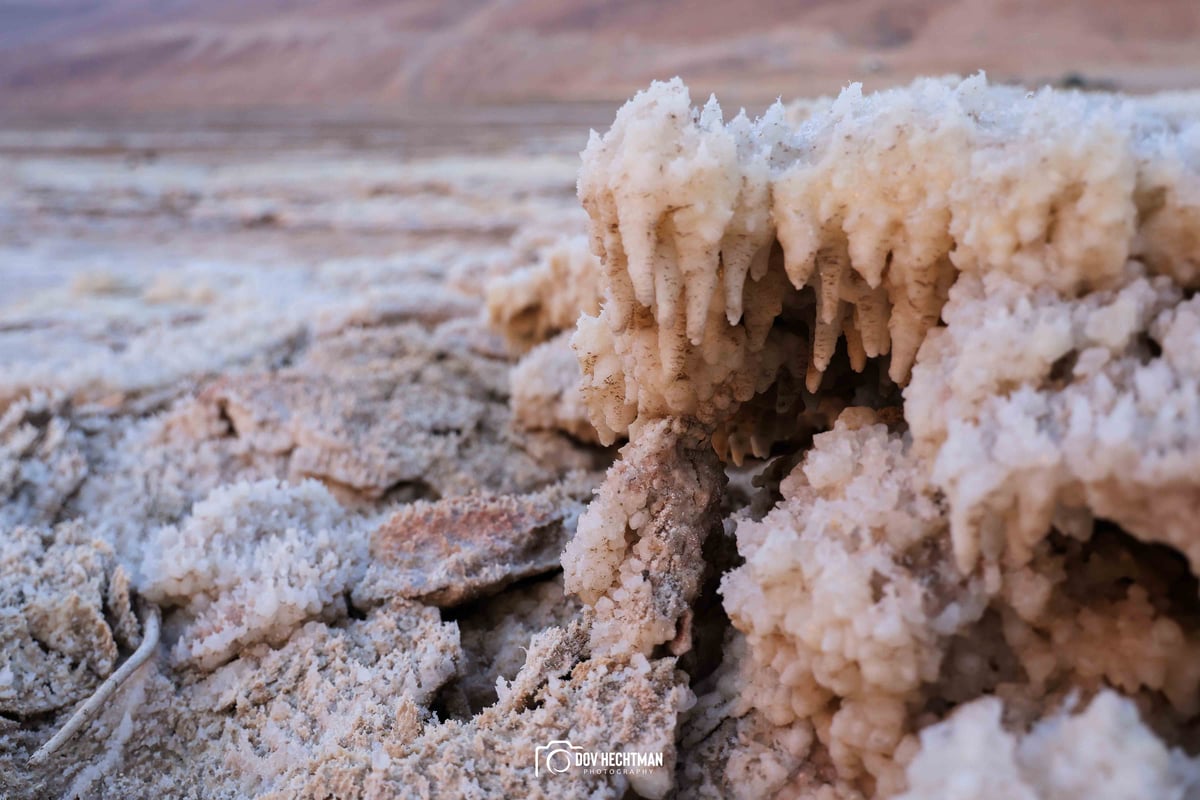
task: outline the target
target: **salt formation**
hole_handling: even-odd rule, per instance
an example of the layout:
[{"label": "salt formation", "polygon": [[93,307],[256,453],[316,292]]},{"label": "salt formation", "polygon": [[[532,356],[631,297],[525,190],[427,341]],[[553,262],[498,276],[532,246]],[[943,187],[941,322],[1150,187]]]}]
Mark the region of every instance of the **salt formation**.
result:
[{"label": "salt formation", "polygon": [[142,594],[160,605],[183,607],[171,656],[174,663],[193,663],[210,670],[257,642],[282,643],[303,622],[342,602],[342,596],[364,572],[365,537],[325,488],[311,481],[289,488],[269,481],[261,483],[241,483],[221,488],[194,507],[188,520],[180,526],[163,526],[149,538],[149,553],[142,565]]},{"label": "salt formation", "polygon": [[62,413],[67,403],[61,398],[39,393],[13,403],[0,415],[0,526],[18,524],[51,524],[57,519],[64,503],[82,484],[88,472],[81,432],[74,428]]},{"label": "salt formation", "polygon": [[509,414],[507,404],[492,399],[507,392],[507,365],[470,352],[460,340],[449,345],[434,333],[408,322],[381,328],[353,328],[321,338],[292,366],[267,373],[245,375],[214,383],[201,398],[216,405],[228,420],[234,434],[257,452],[287,456],[287,474],[293,481],[314,476],[370,500],[405,487],[439,496],[466,493],[490,485],[510,491],[526,490],[554,478],[535,455],[522,455],[503,440]]},{"label": "salt formation", "polygon": [[[490,323],[504,334],[511,352],[524,354],[510,376],[514,422],[525,430],[559,430],[583,442],[599,441],[577,389],[581,377],[578,362],[568,344],[577,321],[584,314],[597,314],[600,306],[599,262],[589,250],[586,236],[557,236],[538,248],[537,263],[497,275],[486,284],[486,302]],[[524,234],[525,239],[537,232]]]},{"label": "salt formation", "polygon": [[[645,798],[662,798],[670,792],[675,764],[676,719],[694,702],[683,672],[675,669],[674,659],[635,656],[627,660],[593,657],[576,663],[585,645],[586,631],[555,628],[531,640],[527,662],[511,684],[502,687],[499,701],[464,724],[452,722],[433,728],[415,741],[406,758],[392,760],[387,768],[388,790],[373,796],[410,798],[478,796],[483,797],[583,798],[624,796],[630,790]],[[569,730],[571,744],[589,751],[606,751],[616,743],[629,752],[662,753],[665,766],[644,773],[604,775],[573,770],[539,780],[529,775],[530,742],[545,743]]]},{"label": "salt formation", "polygon": [[573,330],[580,314],[596,314],[599,309],[599,263],[589,249],[585,236],[559,237],[541,249],[537,263],[493,279],[486,287],[486,300],[490,322],[502,331],[514,351],[523,352],[563,331]]},{"label": "salt formation", "polygon": [[467,608],[458,618],[463,654],[463,667],[454,693],[446,692],[447,700],[460,704],[456,716],[465,716],[491,705],[498,699],[498,681],[503,680],[506,684],[517,676],[525,663],[533,637],[554,628],[565,629],[580,612],[580,604],[564,593],[561,574],[516,588]]},{"label": "salt formation", "polygon": [[128,647],[140,641],[139,627],[131,611],[129,577],[116,562],[110,547],[92,537],[77,523],[66,523],[51,530],[20,527],[3,531],[6,541],[0,566],[6,579],[0,587],[0,714],[23,716],[52,712],[79,701],[115,668],[120,644]]},{"label": "salt formation", "polygon": [[876,424],[852,432],[842,423],[832,433],[820,435],[801,466],[782,482],[782,501],[761,521],[746,520],[737,526],[738,548],[747,563],[726,576],[722,590],[733,625],[746,632],[756,673],[741,691],[741,702],[762,712],[774,725],[787,726],[798,720],[814,722],[841,778],[867,772],[895,787],[899,780],[888,773],[896,750],[905,746],[907,706],[919,698],[922,687],[938,681],[947,639],[978,620],[985,609],[983,594],[957,573],[945,547],[946,529],[936,498],[900,438]]},{"label": "salt formation", "polygon": [[[235,660],[210,673],[193,673],[183,682],[161,662],[146,665],[105,712],[94,733],[80,736],[73,749],[86,768],[60,762],[26,777],[14,771],[0,775],[0,784],[9,796],[59,796],[69,790],[85,796],[174,797],[200,794],[212,798],[342,796],[356,788],[352,780],[387,762],[381,742],[406,742],[420,729],[421,713],[442,683],[454,672],[459,642],[453,625],[441,622],[435,609],[400,602],[371,611],[365,618],[331,626],[315,620],[302,625],[277,649],[264,643],[244,648]],[[90,769],[88,763],[103,765],[109,758],[107,769]],[[25,777],[26,785],[10,783]]]},{"label": "salt formation", "polygon": [[963,569],[970,569],[986,546],[994,557],[998,537],[1009,560],[1022,563],[1052,522],[1086,531],[1092,516],[1112,520],[1144,540],[1167,543],[1181,551],[1200,570],[1200,542],[1195,535],[1194,510],[1200,506],[1200,489],[1194,479],[1200,464],[1200,365],[1195,355],[1200,344],[1200,304],[1165,277],[1147,278],[1133,261],[1125,286],[1067,302],[1050,291],[1034,289],[999,274],[959,279],[943,312],[948,327],[932,332],[906,395],[906,416],[918,447],[931,459],[934,479],[949,499],[956,554]]},{"label": "salt formation", "polygon": [[[1200,284],[1200,123],[1184,104],[993,87],[981,77],[928,81],[866,97],[855,87],[791,116],[777,105],[761,119],[725,121],[714,99],[695,110],[681,81],[654,85],[624,106],[610,131],[589,141],[578,185],[603,275],[601,311],[581,318],[573,341],[583,373],[582,392],[602,441],[631,436],[564,555],[567,588],[595,607],[619,641],[592,640],[609,651],[645,649],[666,639],[647,635],[645,603],[632,588],[656,580],[630,545],[655,513],[641,520],[639,485],[691,474],[705,440],[725,460],[788,450],[774,494],[727,519],[745,563],[727,572],[720,587],[734,632],[686,724],[680,786],[700,796],[988,797],[987,762],[950,761],[938,721],[964,706],[944,727],[1011,778],[1010,796],[1078,796],[1090,778],[1089,758],[1124,759],[1117,729],[1150,760],[1104,789],[1116,797],[1189,796],[1200,791],[1196,762],[1159,741],[1190,742],[1200,698],[1194,509],[1200,504],[1196,436],[1200,426],[1195,290]],[[690,557],[710,531],[696,520],[692,535],[667,539],[678,584],[692,586],[700,569]],[[1095,723],[1111,733],[1091,750],[1073,747],[1071,729]],[[1053,711],[1078,691],[1096,699],[1078,719]],[[688,430],[692,443],[685,453],[659,442],[665,430]],[[893,413],[894,383],[903,386],[903,417]],[[1061,765],[1034,754],[1041,747],[1056,749]],[[1118,702],[1106,686],[1137,700]]]},{"label": "salt formation", "polygon": [[1193,796],[1200,779],[1200,766],[1178,749],[1165,747],[1140,721],[1135,706],[1112,692],[1102,692],[1084,710],[1073,714],[1060,712],[1039,722],[1027,735],[1015,736],[1001,727],[1001,704],[992,698],[975,701],[954,713],[948,720],[923,731],[921,753],[909,767],[910,789],[901,796],[905,800],[933,797],[963,797],[1011,800],[1068,800],[1072,798],[1158,798],[1178,800]]},{"label": "salt formation", "polygon": [[298,630],[283,649],[251,648],[238,660],[206,678],[193,689],[193,704],[216,711],[204,736],[218,746],[224,745],[225,753],[215,758],[227,783],[226,795],[330,796],[350,788],[349,775],[375,758],[376,744],[390,736],[410,734],[415,708],[426,705],[438,687],[454,672],[458,632],[439,620],[435,611],[398,602],[342,629],[311,623]]},{"label": "salt formation", "polygon": [[[1140,259],[1151,274],[1165,274],[1187,287],[1200,281],[1191,232],[1200,220],[1194,128],[1120,98],[991,87],[981,75],[964,81],[919,81],[911,87],[866,97],[854,86],[792,130],[778,104],[756,123],[741,114],[726,124],[714,99],[695,113],[681,81],[655,85],[622,108],[610,132],[589,142],[579,180],[579,196],[589,212],[593,247],[603,260],[605,303],[600,314],[582,320],[576,339],[593,421],[607,440],[644,420],[666,415],[692,415],[714,426],[728,419],[739,404],[765,391],[782,371],[803,375],[808,391],[816,391],[842,338],[851,366],[860,371],[868,358],[888,356],[891,380],[905,382],[925,334],[937,324],[949,287],[959,273],[1006,275],[1024,284],[1054,290],[1066,297],[1123,284],[1129,258]],[[789,291],[816,307],[799,315],[788,313]]]},{"label": "salt formation", "polygon": [[587,409],[578,390],[581,375],[578,362],[570,346],[570,334],[564,333],[535,347],[518,362],[511,372],[511,402],[515,424],[526,430],[554,430],[563,432],[582,442],[598,443],[597,434],[588,417]]},{"label": "salt formation", "polygon": [[533,494],[489,496],[477,494],[430,503],[420,500],[401,509],[370,534],[370,567],[354,593],[357,604],[366,605],[395,597],[416,598],[436,606],[451,606],[492,593],[517,580],[553,571],[569,534],[574,531],[583,506],[582,501],[594,484],[589,475],[572,474],[564,481]]},{"label": "salt formation", "polygon": [[566,587],[594,609],[596,617],[590,645],[596,653],[651,653],[656,645],[675,641],[679,655],[690,649],[690,615],[704,569],[703,542],[712,530],[720,527],[719,504],[725,477],[711,447],[686,426],[665,421],[647,427],[642,436],[621,450],[621,459],[610,470],[562,555]]}]

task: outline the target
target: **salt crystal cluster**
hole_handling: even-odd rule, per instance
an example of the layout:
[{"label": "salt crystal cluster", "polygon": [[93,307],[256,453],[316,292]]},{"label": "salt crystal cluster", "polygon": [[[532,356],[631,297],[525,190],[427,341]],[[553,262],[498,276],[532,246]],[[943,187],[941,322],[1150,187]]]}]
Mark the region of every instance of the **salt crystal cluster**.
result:
[{"label": "salt crystal cluster", "polygon": [[170,654],[176,663],[194,663],[211,670],[248,646],[261,641],[282,643],[303,620],[319,617],[325,610],[344,602],[342,596],[365,569],[366,536],[323,486],[310,481],[291,488],[269,480],[261,484],[241,483],[220,489],[195,506],[189,519],[181,526],[166,526],[155,532],[142,565],[142,593],[159,604],[185,607],[185,620]]},{"label": "salt crystal cluster", "polygon": [[983,592],[955,569],[946,544],[946,525],[935,495],[902,439],[878,424],[851,431],[842,422],[832,433],[820,435],[803,463],[782,482],[782,500],[762,521],[744,520],[737,526],[738,549],[747,562],[724,577],[722,590],[733,625],[746,633],[754,669],[741,692],[741,704],[756,709],[777,726],[812,721],[843,778],[866,772],[897,785],[892,762],[897,750],[914,744],[905,740],[909,705],[920,702],[923,687],[938,682],[948,638],[978,621],[987,606]]},{"label": "salt crystal cluster", "polygon": [[1047,289],[1031,287],[1002,274],[961,277],[942,312],[947,324],[929,335],[906,393],[905,411],[916,447],[930,460],[933,480],[947,496],[956,555],[962,569],[970,569],[981,555],[1022,563],[1052,524],[1085,534],[1094,516],[1114,521],[1141,539],[1169,544],[1187,556],[1195,570],[1200,570],[1200,539],[1196,535],[1194,510],[1200,506],[1200,489],[1195,480],[1200,460],[1200,302],[1166,276],[1150,277],[1138,262],[1131,262],[1125,285],[1068,301]]},{"label": "salt crystal cluster", "polygon": [[490,323],[501,330],[514,351],[521,352],[564,331],[573,330],[580,315],[598,313],[600,301],[599,278],[599,262],[589,249],[587,237],[578,235],[557,237],[540,249],[536,262],[495,278],[486,285],[486,301]]},{"label": "salt crystal cluster", "polygon": [[1166,747],[1139,719],[1135,705],[1108,690],[1096,696],[1084,710],[1071,713],[1062,710],[1041,721],[1027,734],[1015,735],[1002,727],[1002,705],[994,699],[980,699],[963,707],[946,720],[922,732],[922,749],[908,769],[910,789],[899,797],[908,800],[938,797],[968,797],[984,800],[1068,800],[1075,798],[1172,798],[1178,800],[1193,796],[1200,779],[1200,766],[1179,749]]}]

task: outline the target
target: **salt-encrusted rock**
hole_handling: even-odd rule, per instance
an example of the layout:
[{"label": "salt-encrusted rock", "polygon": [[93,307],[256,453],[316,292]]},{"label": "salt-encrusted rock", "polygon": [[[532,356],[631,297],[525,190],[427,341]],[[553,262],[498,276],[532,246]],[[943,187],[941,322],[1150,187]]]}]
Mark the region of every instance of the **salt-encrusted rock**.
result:
[{"label": "salt-encrusted rock", "polygon": [[82,512],[113,545],[124,564],[136,574],[146,553],[146,535],[162,527],[181,523],[196,504],[224,485],[287,478],[287,456],[257,450],[233,435],[229,421],[214,404],[187,397],[164,412],[120,426],[105,426],[92,474],[95,479],[85,481],[70,505]]},{"label": "salt-encrusted rock", "polygon": [[117,665],[120,647],[137,646],[140,628],[131,610],[129,580],[106,543],[93,537],[80,523],[64,523],[52,529],[21,527],[0,531],[0,713],[24,718],[58,711],[86,697]]},{"label": "salt-encrusted rock", "polygon": [[[528,698],[528,705],[513,707],[504,701],[465,723],[448,723],[430,728],[406,750],[390,761],[383,776],[373,777],[366,798],[400,797],[414,800],[431,797],[621,798],[631,789],[644,798],[663,798],[671,789],[676,763],[675,730],[678,717],[694,700],[672,658],[649,660],[637,654],[627,661],[594,657],[573,666],[562,658],[586,642],[586,631],[564,642],[562,629],[553,629],[533,642],[527,667],[541,685]],[[584,751],[662,754],[664,766],[626,773],[616,770],[591,771],[573,766],[560,774],[534,773],[535,747],[563,740]],[[524,685],[525,668],[513,683]]]},{"label": "salt-encrusted rock", "polygon": [[0,528],[17,524],[34,525],[51,525],[61,516],[63,507],[82,484],[88,473],[88,463],[84,453],[82,432],[73,426],[66,412],[68,404],[62,397],[36,393],[0,409]]},{"label": "salt-encrusted rock", "polygon": [[149,538],[146,556],[141,566],[141,591],[150,599],[166,607],[180,606],[182,618],[176,621],[171,655],[174,662],[212,669],[258,641],[279,645],[305,620],[318,617],[325,611],[345,613],[344,595],[363,574],[367,554],[365,524],[349,515],[323,487],[312,480],[293,487],[267,481],[224,486],[196,505],[187,520],[180,525],[162,527]]},{"label": "salt-encrusted rock", "polygon": [[[387,763],[387,753],[401,753],[420,732],[426,709],[441,686],[454,674],[460,654],[454,624],[442,622],[436,609],[399,601],[375,608],[362,619],[331,625],[312,620],[299,627],[287,642],[276,648],[263,643],[245,647],[234,660],[198,680],[194,674],[183,680],[161,662],[151,662],[136,673],[94,723],[45,768],[34,772],[0,770],[0,788],[8,796],[187,797],[224,798],[364,797],[363,776]],[[39,736],[15,736],[0,730],[0,765],[22,764]]]},{"label": "salt-encrusted rock", "polygon": [[590,421],[579,387],[581,377],[579,363],[570,346],[570,334],[564,333],[535,347],[520,360],[511,372],[511,401],[514,424],[526,430],[558,430],[584,443],[598,443],[599,439],[595,428]]},{"label": "salt-encrusted rock", "polygon": [[[505,492],[530,491],[553,481],[558,472],[508,439],[507,368],[504,362],[478,356],[456,338],[442,339],[414,324],[374,329],[353,329],[315,343],[296,364],[274,372],[223,380],[207,390],[202,399],[217,406],[230,423],[232,432],[256,452],[286,456],[288,476],[295,481],[310,476],[372,500],[410,486],[418,497],[430,492],[436,497],[462,494],[483,489]],[[571,459],[571,447],[561,447],[559,459]],[[574,459],[579,467],[587,466],[586,455]]]},{"label": "salt-encrusted rock", "polygon": [[314,621],[305,625],[278,651],[262,646],[252,648],[192,689],[190,701],[196,708],[210,708],[219,713],[205,732],[229,788],[245,797],[360,797],[366,786],[354,778],[378,763],[381,753],[404,749],[419,731],[421,709],[429,705],[436,691],[454,674],[460,654],[456,626],[442,622],[435,609],[397,600],[373,611],[364,619],[333,628]]},{"label": "salt-encrusted rock", "polygon": [[[85,481],[68,503],[88,514],[130,568],[141,562],[143,532],[181,523],[194,505],[220,486],[246,481],[321,479],[342,502],[368,510],[382,494],[387,501],[461,495],[474,491],[529,492],[555,482],[569,471],[602,469],[608,462],[603,453],[577,446],[554,430],[515,434],[508,402],[508,366],[503,349],[485,354],[487,330],[476,322],[459,320],[429,331],[411,324],[365,330],[352,329],[320,338],[292,366],[219,379],[196,396],[175,402],[163,413],[117,426],[100,417],[107,437],[95,450],[92,471],[104,479]],[[452,396],[447,407],[430,410],[426,405]],[[462,422],[461,426],[437,427],[448,421]]]},{"label": "salt-encrusted rock", "polygon": [[495,596],[483,599],[458,617],[463,653],[463,661],[457,682],[466,708],[476,711],[495,703],[499,696],[498,687],[506,690],[506,700],[514,709],[528,700],[514,696],[521,691],[512,684],[542,633],[556,627],[564,630],[580,616],[581,604],[564,592],[561,574],[539,581],[513,586]]},{"label": "salt-encrusted rock", "polygon": [[453,606],[484,594],[490,594],[515,581],[556,569],[563,546],[572,534],[594,482],[585,475],[577,475],[537,493],[517,496],[472,495],[433,502],[419,501],[402,508],[370,534],[370,565],[362,584],[354,590],[355,602],[362,605],[394,597],[415,598],[438,606]]},{"label": "salt-encrusted rock", "polygon": [[596,315],[600,306],[600,261],[590,252],[587,238],[583,236],[559,238],[542,249],[535,264],[492,279],[485,288],[489,321],[501,330],[513,351],[524,352],[564,331],[573,330],[581,314]]},{"label": "salt-encrusted rock", "polygon": [[562,556],[566,588],[594,609],[596,616],[591,635],[591,649],[597,654],[632,653],[649,654],[655,646],[679,639],[678,655],[687,650],[692,602],[696,599],[704,569],[702,547],[709,534],[720,529],[720,494],[727,480],[717,458],[703,436],[683,422],[662,421],[647,427],[634,441],[622,448],[620,460],[612,466]]}]

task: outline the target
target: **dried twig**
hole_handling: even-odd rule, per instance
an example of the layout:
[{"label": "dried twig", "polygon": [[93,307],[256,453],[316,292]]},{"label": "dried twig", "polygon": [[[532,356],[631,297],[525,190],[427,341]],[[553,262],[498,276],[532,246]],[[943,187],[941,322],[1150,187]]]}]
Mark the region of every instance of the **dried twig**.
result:
[{"label": "dried twig", "polygon": [[156,650],[159,638],[161,617],[158,607],[152,604],[146,604],[143,639],[140,645],[124,664],[105,680],[88,700],[75,711],[65,725],[49,740],[31,756],[28,763],[32,766],[40,765],[48,759],[81,728],[92,720],[105,702]]}]

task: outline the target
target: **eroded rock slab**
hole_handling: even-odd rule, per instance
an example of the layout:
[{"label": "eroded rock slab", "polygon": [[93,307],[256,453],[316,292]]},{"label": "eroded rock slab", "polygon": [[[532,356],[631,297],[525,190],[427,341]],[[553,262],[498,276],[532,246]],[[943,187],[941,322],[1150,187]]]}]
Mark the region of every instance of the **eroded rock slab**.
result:
[{"label": "eroded rock slab", "polygon": [[421,501],[404,507],[372,533],[370,544],[371,563],[363,583],[354,593],[355,602],[365,604],[392,596],[412,598],[447,607],[497,590],[522,578],[547,572],[559,567],[559,554],[573,530],[595,483],[581,474],[538,493],[518,496],[473,495],[430,503]]},{"label": "eroded rock slab", "polygon": [[[288,456],[289,478],[313,477],[368,499],[378,499],[390,491],[408,488],[414,497],[456,496],[483,489],[501,492],[531,491],[556,479],[561,466],[527,452],[510,433],[506,363],[475,354],[464,339],[447,340],[414,324],[375,329],[352,329],[328,339],[318,340],[297,364],[272,372],[222,380],[208,390],[202,398],[220,408],[231,422],[234,432],[256,450]],[[558,455],[576,468],[587,468],[591,454],[565,446]]]}]

